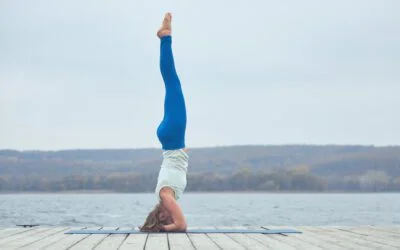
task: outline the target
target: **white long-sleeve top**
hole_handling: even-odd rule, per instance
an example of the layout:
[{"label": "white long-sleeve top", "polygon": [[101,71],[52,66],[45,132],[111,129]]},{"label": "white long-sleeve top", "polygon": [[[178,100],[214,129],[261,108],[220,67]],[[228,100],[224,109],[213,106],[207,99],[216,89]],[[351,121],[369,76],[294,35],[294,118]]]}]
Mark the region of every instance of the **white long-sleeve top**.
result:
[{"label": "white long-sleeve top", "polygon": [[164,187],[169,187],[173,189],[175,194],[175,199],[178,200],[183,193],[185,189],[187,182],[187,177],[186,179],[188,164],[188,155],[183,149],[176,150],[163,150],[163,161],[159,172],[157,184],[155,191],[158,200],[160,200],[159,191]]}]

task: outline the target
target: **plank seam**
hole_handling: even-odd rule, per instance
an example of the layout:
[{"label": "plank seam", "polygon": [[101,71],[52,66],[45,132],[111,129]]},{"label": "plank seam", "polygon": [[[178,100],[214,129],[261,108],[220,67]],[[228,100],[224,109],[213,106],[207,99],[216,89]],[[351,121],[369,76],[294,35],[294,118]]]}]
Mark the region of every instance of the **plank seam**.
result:
[{"label": "plank seam", "polygon": [[[369,226],[368,228],[370,228],[383,233],[390,233],[392,234],[397,236],[395,237],[400,237],[400,232],[394,231],[387,231],[387,228],[386,230],[378,227]],[[388,229],[390,229],[389,227]]]},{"label": "plank seam", "polygon": [[243,234],[245,237],[257,242],[262,245],[264,246],[271,247],[267,244],[261,244],[263,243],[255,238],[251,237],[247,234]]},{"label": "plank seam", "polygon": [[[317,242],[324,243],[322,242],[325,242],[320,239],[311,238],[313,239],[311,241],[303,239],[305,238],[303,237],[293,236],[297,239],[302,240],[300,241],[307,243],[305,244],[310,244],[321,249],[332,249],[332,247],[328,247],[323,245],[318,244]],[[330,245],[332,246],[340,249],[342,249],[335,245]]]},{"label": "plank seam", "polygon": [[172,249],[170,247],[169,234],[168,232],[167,234],[167,238],[166,236],[167,240],[167,243],[168,249]]},{"label": "plank seam", "polygon": [[216,243],[209,235],[208,233],[204,234],[216,245],[219,249],[224,249]]},{"label": "plank seam", "polygon": [[[65,249],[68,250],[70,249],[77,244],[85,239],[90,236],[90,234],[85,237],[79,240],[70,246]],[[57,241],[53,243],[53,244],[57,243]]]},{"label": "plank seam", "polygon": [[130,234],[126,234],[125,238],[124,238],[117,248],[117,250],[119,250]]},{"label": "plank seam", "polygon": [[144,245],[143,246],[143,250],[145,250],[149,236],[149,233],[147,233],[147,234]]},{"label": "plank seam", "polygon": [[104,240],[110,236],[110,234],[108,234],[108,235],[104,237],[101,239],[99,239],[101,240],[97,242],[91,249],[93,250],[94,249],[101,244]]},{"label": "plank seam", "polygon": [[85,239],[90,236],[90,234],[88,235],[85,237],[84,237],[81,239],[77,241],[70,246],[65,249],[67,250],[71,249],[71,248]]},{"label": "plank seam", "polygon": [[251,235],[245,235],[248,237],[254,240],[255,240],[261,244],[269,248],[273,247],[272,246],[256,238],[249,236]]},{"label": "plank seam", "polygon": [[[103,238],[92,247],[92,250],[94,249],[102,243],[106,238],[110,237],[111,234],[108,234],[107,236]],[[120,228],[118,227],[114,230],[118,230]]]},{"label": "plank seam", "polygon": [[[304,244],[308,244],[313,246],[317,248],[323,248],[319,246],[314,243],[312,243],[305,241],[300,238],[295,238]],[[284,244],[290,246],[295,247],[297,247],[293,245],[288,243],[282,239],[277,238],[273,238],[276,240]],[[289,236],[288,234],[280,233],[275,235],[279,235],[284,236],[286,237],[290,237]],[[267,230],[271,230],[269,228],[262,226],[260,227]],[[266,236],[267,236],[267,234],[263,234]]]},{"label": "plank seam", "polygon": [[[381,245],[387,247],[398,247],[397,245],[387,244],[389,243],[383,242],[375,238],[368,235],[362,234],[355,232],[350,231],[342,229],[339,229],[339,230],[352,233],[358,235],[362,236],[367,237],[369,241],[375,244]],[[343,236],[345,237],[344,234]],[[350,235],[349,237],[351,237]],[[383,238],[382,240],[384,240]],[[366,243],[368,243],[367,241]]]},{"label": "plank seam", "polygon": [[0,239],[1,239],[12,236],[22,233],[24,233],[28,231],[35,229],[33,228],[29,228],[29,229],[22,231],[14,232],[16,233],[7,234],[3,237],[0,237]]},{"label": "plank seam", "polygon": [[63,237],[57,241],[53,242],[51,242],[48,244],[42,247],[42,249],[45,249],[50,246],[58,242],[59,241],[60,241],[68,237],[70,235],[67,234],[65,235],[63,236],[65,237]]},{"label": "plank seam", "polygon": [[[276,240],[279,242],[283,243],[285,245],[296,248],[299,246],[296,244],[310,245],[315,248],[323,249],[322,247],[315,244],[315,242],[311,243],[300,239],[302,238],[298,237],[294,237],[293,239],[295,239],[299,242],[297,244],[294,242],[289,241],[291,240],[285,241],[286,240],[283,238],[288,237],[290,236],[283,234],[276,234],[278,235],[285,236],[281,238],[277,237],[272,238]],[[268,235],[264,235],[267,237],[268,237]]]},{"label": "plank seam", "polygon": [[[340,248],[347,249],[358,249],[353,246],[349,247],[348,245],[349,243],[352,245],[358,245],[361,243],[350,242],[343,242],[343,238],[338,235],[338,236],[323,234],[325,235],[322,235],[312,231],[308,231],[308,233],[306,228],[304,228],[303,229],[304,232],[304,229],[305,229],[307,234],[314,237],[319,240],[324,241],[330,244]],[[339,237],[340,239],[337,238]]]},{"label": "plank seam", "polygon": [[[293,237],[306,244],[309,244],[315,247],[322,249],[330,249],[323,245],[318,244],[318,242],[324,242],[323,240],[319,239],[313,238],[314,240],[309,241],[307,239],[306,241],[304,237],[301,237],[301,234],[297,235],[293,236]],[[332,245],[336,247],[340,247],[340,246],[332,244]],[[288,236],[290,235],[286,235],[284,236]],[[299,230],[300,232],[300,229]],[[316,239],[316,242],[315,240]]]},{"label": "plank seam", "polygon": [[[48,228],[45,230],[37,232],[39,230],[35,230],[40,228],[38,228],[37,228],[33,231],[37,231],[31,234],[28,234],[28,236],[33,236],[41,233],[44,232],[51,230],[51,228]],[[21,238],[24,238],[22,237],[18,237],[15,239],[9,239],[1,243],[0,242],[0,246],[3,245],[5,245],[9,243],[10,242],[17,240]],[[25,232],[27,232],[26,230]]]},{"label": "plank seam", "polygon": [[348,232],[355,234],[364,236],[368,236],[369,235],[361,233],[350,231],[351,230],[341,229],[340,228],[337,230]]},{"label": "plank seam", "polygon": [[[58,242],[59,241],[64,239],[68,237],[70,235],[66,234],[65,233],[64,237],[63,237],[57,241],[53,242],[50,243],[42,247],[42,249],[44,249]],[[80,228],[82,229],[86,229],[88,227],[82,227],[84,228]]]},{"label": "plank seam", "polygon": [[37,240],[27,243],[19,247],[22,248],[28,246],[42,240],[54,235],[58,233],[69,229],[70,228],[65,228],[67,229],[63,229],[55,232],[46,236],[47,237],[37,239]]},{"label": "plank seam", "polygon": [[192,240],[188,234],[187,232],[186,235],[194,249],[197,250],[197,249]]},{"label": "plank seam", "polygon": [[[282,244],[288,246],[286,247],[295,248],[298,246],[294,246],[291,244],[278,237],[272,237],[270,236],[272,235],[262,234],[263,237],[267,237],[276,241]],[[271,236],[279,236],[279,235],[282,236],[281,234],[277,234]],[[308,244],[307,242],[306,244]]]},{"label": "plank seam", "polygon": [[239,244],[241,243],[239,242],[235,239],[230,236],[229,234],[225,234],[225,235],[241,246],[246,249],[249,249],[247,247],[242,245],[243,244]]}]

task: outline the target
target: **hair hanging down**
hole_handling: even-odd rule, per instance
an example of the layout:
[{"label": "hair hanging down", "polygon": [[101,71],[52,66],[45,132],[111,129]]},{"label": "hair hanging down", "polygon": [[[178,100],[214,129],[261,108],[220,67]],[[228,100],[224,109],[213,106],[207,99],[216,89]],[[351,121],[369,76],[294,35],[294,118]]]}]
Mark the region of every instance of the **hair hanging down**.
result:
[{"label": "hair hanging down", "polygon": [[140,231],[145,232],[161,232],[163,228],[164,223],[159,218],[160,208],[160,204],[157,204],[154,209],[150,212],[146,219],[144,223],[140,228]]}]

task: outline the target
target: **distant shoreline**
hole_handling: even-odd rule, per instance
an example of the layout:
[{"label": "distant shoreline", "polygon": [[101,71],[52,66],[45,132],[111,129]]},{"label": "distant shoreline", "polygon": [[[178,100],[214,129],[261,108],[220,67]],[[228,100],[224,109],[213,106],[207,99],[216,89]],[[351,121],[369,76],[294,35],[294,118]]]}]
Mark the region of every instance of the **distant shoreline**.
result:
[{"label": "distant shoreline", "polygon": [[[346,146],[302,146],[235,146],[198,149],[194,148],[189,151],[190,159],[187,176],[188,184],[186,192],[197,191],[223,192],[312,193],[329,193],[400,192],[400,174],[399,163],[400,147]],[[152,149],[130,150],[119,150],[77,150],[44,152],[38,151],[27,152],[9,151],[0,151],[0,193],[102,193],[153,192],[162,159],[160,152]]]},{"label": "distant shoreline", "polygon": [[[219,145],[201,146],[197,146],[189,147],[189,150],[218,149],[230,148],[247,147],[353,147],[376,148],[399,148],[400,144],[365,144],[337,143],[285,143],[281,144],[235,144]],[[159,147],[138,147],[132,148],[126,147],[120,148],[116,147],[116,148],[111,147],[109,148],[58,148],[54,149],[26,148],[0,148],[0,151],[5,151],[25,153],[50,153],[59,152],[82,151],[132,151],[130,150],[139,151],[150,150],[159,151],[163,150]]]},{"label": "distant shoreline", "polygon": [[[281,191],[277,192],[265,191],[189,191],[184,194],[214,194],[212,193],[219,194],[375,194],[396,193],[400,193],[399,191],[393,191],[371,192],[349,191],[323,191],[319,192],[313,191]],[[40,191],[31,191],[33,192],[27,191],[19,192],[15,191],[15,192],[9,191],[11,192],[1,192],[0,190],[0,195],[8,195],[19,194],[23,195],[30,194],[50,194],[48,195],[55,194],[95,194],[153,194],[153,192],[121,192],[106,190],[83,190],[81,191],[50,191],[46,192]]]}]

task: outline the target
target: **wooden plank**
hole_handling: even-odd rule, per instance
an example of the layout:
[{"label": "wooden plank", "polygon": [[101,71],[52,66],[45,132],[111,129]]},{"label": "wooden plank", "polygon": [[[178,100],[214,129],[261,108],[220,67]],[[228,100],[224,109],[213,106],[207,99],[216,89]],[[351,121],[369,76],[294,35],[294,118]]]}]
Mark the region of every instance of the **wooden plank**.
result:
[{"label": "wooden plank", "polygon": [[19,249],[31,250],[32,249],[43,249],[48,246],[54,243],[55,242],[60,240],[68,236],[68,235],[64,233],[66,232],[71,228],[67,228],[67,229],[57,232],[53,234],[50,234],[42,238],[41,238],[34,242],[32,242],[23,246],[20,248]]},{"label": "wooden plank", "polygon": [[144,249],[148,235],[149,234],[130,234],[122,243],[120,247],[119,246],[119,250],[125,250],[140,249]]},{"label": "wooden plank", "polygon": [[370,246],[368,247],[362,244],[359,244],[363,242],[361,242],[339,237],[328,230],[324,229],[323,227],[307,226],[302,226],[301,229],[302,230],[306,233],[312,237],[319,238],[322,240],[324,240],[330,244],[335,244],[341,247],[346,247],[349,249],[355,249],[356,247],[366,249],[375,249],[374,247]]},{"label": "wooden plank", "polygon": [[[230,234],[225,234],[229,237],[230,237],[241,245],[247,249],[272,249],[270,248],[269,248],[260,242],[253,238],[249,237],[249,234],[243,233],[228,233]],[[235,229],[260,229],[262,228],[258,227],[238,226],[234,227],[230,227],[228,228]]]},{"label": "wooden plank", "polygon": [[[42,249],[50,249],[59,250],[72,248],[73,246],[77,244],[84,239],[90,236],[90,234],[67,234],[67,236],[55,242],[54,242],[47,246]],[[90,229],[96,230],[101,229],[97,227],[98,228],[92,228]]]},{"label": "wooden plank", "polygon": [[342,249],[361,249],[360,246],[353,242],[349,242],[349,241],[344,242],[343,240],[337,239],[337,237],[324,233],[321,229],[313,228],[316,230],[314,231],[312,230],[308,227],[299,227],[299,229],[301,229],[303,233],[309,235],[309,236],[314,238],[325,242],[327,246],[333,245],[341,248]]},{"label": "wooden plank", "polygon": [[328,237],[331,239],[335,239],[340,242],[345,242],[347,246],[348,246],[353,249],[382,249],[382,245],[369,242],[363,239],[357,238],[358,237],[353,237],[345,232],[339,230],[331,229],[333,228],[315,227],[303,227],[303,230],[307,231],[311,234],[312,233],[314,233],[318,235],[321,235],[326,238]]},{"label": "wooden plank", "polygon": [[[117,250],[119,247],[123,242],[128,235],[126,234],[113,234],[109,235],[100,242],[94,249],[99,250]],[[117,230],[123,229],[121,228],[117,228]]]},{"label": "wooden plank", "polygon": [[[110,235],[108,234],[91,234],[87,237],[83,239],[78,243],[74,245],[70,248],[68,248],[72,250],[81,249],[93,249],[102,241],[107,237]],[[103,229],[117,229],[114,227],[110,227],[112,228],[100,228]]]},{"label": "wooden plank", "polygon": [[7,235],[11,234],[17,230],[19,229],[20,230],[24,228],[11,227],[9,228],[4,228],[4,229],[0,231],[0,239],[6,237]]},{"label": "wooden plank", "polygon": [[367,226],[362,228],[365,228],[374,230],[388,233],[392,235],[395,235],[397,238],[400,237],[400,227],[398,226],[383,227]]},{"label": "wooden plank", "polygon": [[144,250],[145,249],[148,250],[167,250],[169,249],[168,242],[167,234],[165,233],[149,233],[147,239]]},{"label": "wooden plank", "polygon": [[117,250],[119,247],[123,242],[128,235],[129,234],[112,234],[108,236],[97,245],[94,249],[99,250],[113,250],[113,249]]},{"label": "wooden plank", "polygon": [[370,231],[369,233],[370,235],[364,234],[369,232],[359,231],[362,229],[351,229],[353,230],[345,229],[339,229],[341,228],[335,229],[331,228],[330,230],[335,230],[335,233],[337,233],[338,237],[350,239],[354,241],[360,242],[360,244],[371,246],[375,246],[377,248],[383,248],[381,247],[387,248],[391,247],[392,248],[396,248],[396,249],[400,247],[400,242],[392,238],[386,237],[387,238],[377,235],[373,235],[372,236]]},{"label": "wooden plank", "polygon": [[[158,249],[205,249],[209,250],[220,249],[281,249],[285,250],[304,249],[336,249],[400,249],[400,241],[395,232],[398,228],[394,230],[390,227],[296,227],[304,234],[273,235],[251,234],[234,233],[220,234],[213,233],[207,234],[164,234],[110,235],[106,234],[80,235],[69,235],[63,234],[70,228],[64,227],[49,228],[39,227],[33,228],[5,228],[0,231],[0,249],[111,249]],[[272,229],[280,229],[283,227],[272,227]],[[235,229],[243,229],[243,227],[235,227]],[[114,228],[104,228],[107,229],[116,229]]]},{"label": "wooden plank", "polygon": [[19,234],[28,231],[33,230],[33,228],[25,228],[17,227],[13,227],[11,228],[5,228],[4,230],[0,231],[0,239],[8,237],[15,234]]},{"label": "wooden plank", "polygon": [[311,244],[308,242],[303,241],[298,238],[294,237],[291,236],[293,235],[280,235],[276,234],[278,235],[267,235],[271,238],[279,241],[288,245],[290,245],[296,248],[314,250],[319,250],[324,249],[320,247],[315,245],[316,244]]},{"label": "wooden plank", "polygon": [[[230,237],[225,233],[207,233],[206,235],[213,241],[214,241],[216,245],[222,249],[245,249],[245,247],[240,244],[236,241]],[[213,227],[213,229],[222,229],[225,227]]]},{"label": "wooden plank", "polygon": [[294,235],[290,235],[290,237],[295,238],[302,241],[318,247],[322,249],[336,250],[340,250],[344,248],[336,245],[328,244],[327,245],[326,241],[310,236],[306,234],[292,234]]},{"label": "wooden plank", "polygon": [[207,233],[206,235],[220,247],[220,248],[225,249],[246,249],[241,245],[239,244],[231,238],[226,235],[227,234],[217,233]]},{"label": "wooden plank", "polygon": [[267,247],[267,249],[271,249],[290,250],[294,250],[297,249],[290,245],[272,238],[271,239],[270,235],[256,234],[248,234],[247,236],[256,240]]},{"label": "wooden plank", "polygon": [[32,230],[24,231],[20,233],[11,235],[7,237],[0,239],[0,248],[4,247],[7,245],[12,244],[13,241],[17,241],[29,236],[37,234],[44,231],[50,230],[50,228],[45,228],[37,227],[33,229]]},{"label": "wooden plank", "polygon": [[188,236],[192,243],[196,249],[200,249],[215,250],[220,249],[213,240],[212,240],[205,234],[188,234]]},{"label": "wooden plank", "polygon": [[268,237],[269,237],[283,243],[291,246],[298,249],[304,249],[317,250],[321,250],[322,248],[306,242],[302,241],[297,238],[291,237],[285,235],[281,235],[275,234],[277,235],[268,235]]},{"label": "wooden plank", "polygon": [[[187,234],[194,247],[197,249],[209,249],[211,250],[220,249],[213,240],[209,238],[206,234],[197,234],[189,233]],[[214,227],[190,227],[190,229],[214,229]]]},{"label": "wooden plank", "polygon": [[[301,227],[302,229],[303,230],[309,234],[313,235],[314,237],[318,237],[322,239],[325,239],[332,244],[336,244],[352,249],[382,249],[383,246],[381,244],[377,244],[369,242],[365,240],[350,236],[345,233],[342,233],[339,231],[336,233],[329,232],[329,229],[324,228],[320,227]],[[393,248],[388,248],[391,249]]]},{"label": "wooden plank", "polygon": [[[300,239],[300,236],[303,236],[303,234],[288,234],[287,236],[283,234],[279,235],[280,234],[276,235],[263,235],[268,237],[269,243],[271,246],[273,243],[273,247],[281,248],[283,247],[287,249],[298,249],[301,247],[300,246],[305,249],[326,249],[320,245],[322,244],[317,244],[316,245],[315,239],[309,240],[304,240],[306,241]],[[277,229],[288,228],[287,226],[285,227],[276,227],[278,226],[273,227],[267,226],[269,227],[263,227],[261,228],[268,229]],[[328,249],[335,249],[335,245],[332,247]],[[326,247],[326,242],[323,242],[323,246],[324,244]]]},{"label": "wooden plank", "polygon": [[254,239],[243,233],[233,233],[231,234],[227,234],[227,236],[231,238],[246,249],[270,249],[258,241]]},{"label": "wooden plank", "polygon": [[92,249],[94,248],[109,235],[107,234],[92,234],[87,237],[83,239],[77,244],[74,245],[70,248],[68,248],[72,250],[83,249]]},{"label": "wooden plank", "polygon": [[169,248],[175,250],[194,250],[195,248],[189,238],[187,234],[178,234],[170,233],[167,235],[169,244]]},{"label": "wooden plank", "polygon": [[[284,234],[282,235],[286,235],[292,239],[296,239],[304,243],[300,243],[298,244],[304,247],[308,246],[303,244],[305,243],[314,247],[316,247],[320,249],[328,249],[337,250],[342,249],[344,248],[336,245],[331,245],[333,244],[328,245],[325,240],[318,239],[314,237],[312,237],[305,233],[300,233],[302,234]],[[301,231],[303,230],[300,228],[294,228],[290,226],[275,226],[271,227],[267,227],[271,229],[275,229],[292,228]],[[292,244],[295,242],[288,241],[287,243],[291,245],[296,247],[298,245],[296,244]]]},{"label": "wooden plank", "polygon": [[[294,237],[292,237],[292,234],[274,234],[270,235],[267,235],[271,238],[292,246],[296,248],[306,249],[315,250],[319,250],[323,249],[323,248],[314,244],[311,244],[308,242],[303,241],[298,238]],[[274,226],[276,227],[262,227],[265,229],[277,229],[288,228],[286,227],[280,227]]]},{"label": "wooden plank", "polygon": [[[327,244],[325,240],[319,239],[309,235],[310,234],[304,233],[300,234],[291,234],[290,237],[299,239],[300,240],[310,244],[322,248],[320,249],[339,250],[343,249],[343,247],[336,245],[331,244]],[[298,227],[297,229],[301,231],[300,227],[299,229]]]},{"label": "wooden plank", "polygon": [[362,235],[367,235],[373,237],[386,239],[390,241],[396,240],[400,238],[400,234],[396,234],[396,232],[386,231],[379,230],[378,228],[357,227],[351,227],[350,230],[356,233],[358,233]]},{"label": "wooden plank", "polygon": [[340,237],[344,237],[353,239],[354,240],[366,242],[365,244],[376,246],[376,248],[399,249],[400,247],[400,243],[397,239],[381,236],[383,235],[373,234],[371,236],[371,232],[365,232],[365,233],[369,233],[369,235],[365,234],[364,233],[364,231],[352,230],[351,231],[346,229],[336,229],[341,232],[340,233]]},{"label": "wooden plank", "polygon": [[20,248],[24,246],[30,245],[35,242],[50,235],[52,235],[61,231],[65,231],[69,227],[52,227],[48,230],[40,231],[40,232],[23,237],[8,243],[5,245],[1,245],[2,247],[15,248]]}]

